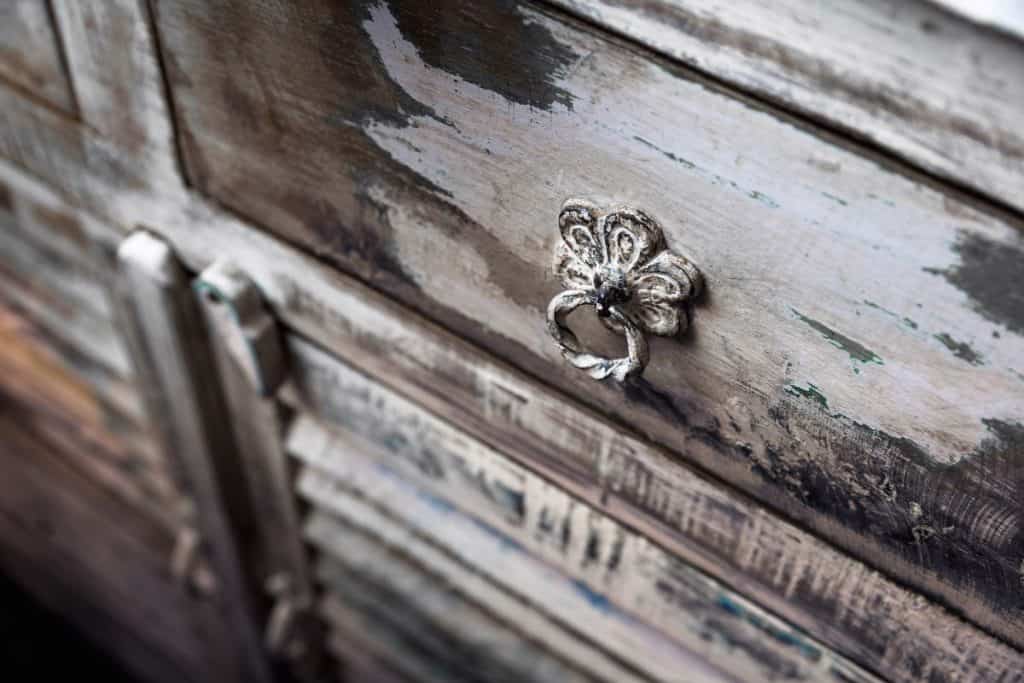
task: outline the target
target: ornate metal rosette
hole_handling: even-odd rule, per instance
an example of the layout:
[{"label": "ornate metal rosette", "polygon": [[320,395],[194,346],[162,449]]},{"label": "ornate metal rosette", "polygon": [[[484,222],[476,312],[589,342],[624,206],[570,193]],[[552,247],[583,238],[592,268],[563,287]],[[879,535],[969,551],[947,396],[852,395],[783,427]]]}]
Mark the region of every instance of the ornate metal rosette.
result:
[{"label": "ornate metal rosette", "polygon": [[[612,377],[620,381],[642,373],[650,355],[645,333],[666,336],[676,335],[689,324],[684,304],[699,293],[703,277],[691,260],[667,250],[659,224],[643,211],[628,207],[619,207],[605,213],[586,200],[570,199],[563,206],[559,215],[561,240],[555,250],[554,271],[566,289],[551,300],[547,313],[548,330],[569,362],[599,380]],[[592,305],[607,327],[626,336],[627,356],[614,359],[587,353],[565,323],[567,316],[581,305]]]}]

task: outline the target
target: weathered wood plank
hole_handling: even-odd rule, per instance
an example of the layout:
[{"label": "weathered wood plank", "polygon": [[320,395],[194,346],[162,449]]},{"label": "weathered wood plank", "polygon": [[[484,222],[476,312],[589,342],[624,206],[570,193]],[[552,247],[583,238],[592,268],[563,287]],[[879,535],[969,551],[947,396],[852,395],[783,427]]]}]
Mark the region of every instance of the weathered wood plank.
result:
[{"label": "weathered wood plank", "polygon": [[[609,601],[646,623],[651,624],[738,680],[771,680],[787,676],[811,680],[876,680],[871,676],[750,603],[583,504],[479,447],[466,444],[463,453],[444,452],[445,445],[432,442],[422,448],[438,458],[398,464],[392,456],[381,459],[385,467],[396,465],[405,473],[421,472],[413,481],[422,490],[445,496],[446,503],[467,510],[498,533],[561,570],[591,592],[593,602]],[[342,477],[348,468],[338,460],[352,458],[353,451],[366,452],[357,442],[320,433],[308,422],[297,425],[296,441],[320,442],[320,449],[299,454],[307,463]],[[361,558],[372,554],[344,535],[331,543],[323,539],[327,531],[311,527],[310,532],[322,549]],[[528,597],[540,596],[531,583],[510,583],[509,588]],[[482,493],[493,498],[488,506],[465,500]],[[602,627],[590,621],[587,633],[596,638]],[[491,558],[466,554],[476,564]],[[573,625],[572,617],[556,615]],[[457,590],[464,582],[450,584]],[[378,534],[376,525],[368,530]]]},{"label": "weathered wood plank", "polygon": [[[738,496],[697,476],[672,455],[625,434],[565,401],[564,397],[524,377],[469,344],[443,332],[368,289],[249,227],[193,196],[181,204],[166,197],[143,202],[111,192],[108,205],[124,225],[155,218],[192,270],[201,271],[219,254],[229,254],[258,284],[280,318],[343,356],[381,376],[438,413],[533,468],[704,569],[756,595],[758,601],[859,661],[875,662],[893,677],[914,676],[918,663],[899,654],[919,637],[934,638],[926,669],[938,678],[964,674],[985,681],[1021,655],[972,630],[947,612]],[[18,192],[43,198],[46,190],[7,163],[0,161],[4,180]]]},{"label": "weathered wood plank", "polygon": [[459,586],[426,573],[400,551],[382,546],[372,538],[319,511],[312,516],[307,526],[307,537],[327,550],[328,556],[318,563],[317,574],[327,593],[348,606],[376,615],[395,629],[398,634],[428,653],[431,665],[444,672],[444,676],[431,676],[439,680],[462,681],[572,681],[577,683],[602,680],[566,662],[536,635],[520,630],[489,611],[489,606],[476,604],[462,595]]},{"label": "weathered wood plank", "polygon": [[54,25],[49,5],[51,0],[7,0],[0,4],[0,78],[38,97],[50,105],[74,115],[76,109],[71,86],[65,66],[60,37]]},{"label": "weathered wood plank", "polygon": [[[307,467],[299,478],[299,492],[312,503],[371,533],[389,546],[400,549],[467,596],[539,638],[581,668],[592,668],[607,680],[634,680],[639,679],[676,680],[680,672],[690,671],[693,680],[719,681],[722,676],[692,653],[601,600],[491,530],[478,525],[438,499],[415,489],[386,469],[367,464],[359,454],[352,451],[348,476],[343,479]],[[331,554],[343,555],[343,547],[329,547]],[[579,656],[580,649],[591,654],[593,663]]]},{"label": "weathered wood plank", "polygon": [[[783,670],[798,671],[810,665],[800,656],[812,656],[813,668],[824,667],[830,659],[839,671],[845,666],[842,658],[791,630],[681,562],[677,557],[470,437],[449,426],[363,376],[294,342],[293,367],[306,386],[307,405],[345,432],[330,434],[307,417],[299,417],[292,429],[290,451],[312,466],[342,477],[350,466],[345,461],[359,451],[408,478],[421,490],[431,492],[485,523],[625,610],[693,647],[686,636],[703,638],[721,628],[729,631],[728,637],[711,639],[738,644],[743,628],[751,653]],[[846,616],[850,621],[872,619],[873,628],[885,633],[853,633],[843,643],[858,660],[893,680],[915,681],[922,675],[918,662],[931,658],[930,676],[962,671],[961,644],[949,641],[959,624],[946,618],[948,627],[922,633],[907,623],[924,604],[913,604],[910,595],[902,612],[892,612],[894,596],[873,595],[874,603]],[[1022,656],[998,644],[989,643],[976,678],[1019,675]],[[731,616],[750,622],[739,627],[717,612],[727,608]],[[898,632],[879,618],[879,613],[902,623]],[[770,536],[759,552],[777,551]],[[698,522],[715,526],[716,520],[710,515]],[[833,590],[841,586],[823,577],[823,583]],[[883,653],[870,651],[880,643],[886,643]],[[778,635],[783,646],[771,642]]]},{"label": "weathered wood plank", "polygon": [[409,652],[399,653],[393,644],[393,637],[388,635],[371,637],[371,632],[381,626],[367,624],[368,619],[349,610],[337,600],[328,595],[321,603],[319,611],[323,618],[331,623],[331,631],[327,638],[327,648],[338,661],[340,671],[338,677],[342,680],[353,680],[380,681],[384,683],[409,683],[422,679],[423,666],[412,666],[411,661],[417,655]]},{"label": "weathered wood plank", "polygon": [[[155,523],[115,497],[89,477],[80,475],[67,462],[72,458],[60,451],[68,447],[32,430],[26,421],[5,403],[0,411],[0,458],[4,475],[0,480],[0,546],[0,565],[20,578],[27,579],[44,600],[51,600],[54,589],[70,600],[54,607],[74,620],[78,609],[86,609],[118,624],[118,631],[107,632],[112,639],[119,632],[129,640],[102,642],[103,647],[130,660],[133,653],[125,650],[149,648],[165,657],[165,664],[188,678],[199,680],[201,648],[191,625],[190,600],[169,577],[164,562],[170,551],[172,539],[166,528]],[[97,629],[103,622],[96,618],[89,628]],[[102,639],[102,635],[94,630],[91,635]]]},{"label": "weathered wood plank", "polygon": [[[576,631],[537,608],[533,596],[524,600],[514,592],[503,589],[486,574],[431,543],[429,538],[422,538],[394,520],[382,516],[371,508],[340,498],[331,498],[337,502],[320,507],[343,517],[388,545],[410,556],[439,582],[456,586],[469,599],[539,640],[581,671],[589,671],[600,680],[647,680],[634,666],[613,652],[605,652],[589,630]],[[311,474],[306,476],[305,485],[315,491],[324,491],[337,488],[332,480],[324,475]],[[551,574],[555,585],[563,584],[563,578]],[[643,635],[635,632],[633,639],[643,639]],[[656,643],[661,637],[654,637]]]},{"label": "weathered wood plank", "polygon": [[1020,188],[1024,180],[1024,136],[1020,124],[1024,101],[1024,49],[1021,42],[955,17],[928,1],[872,0],[857,3],[792,0],[767,3],[759,0],[719,3],[708,0],[650,0],[638,3],[621,0],[552,0],[554,4],[746,91],[836,126],[856,138],[869,140],[896,156],[1020,210],[1024,208]]},{"label": "weathered wood plank", "polygon": [[[895,577],[935,597],[1016,644],[1024,644],[1020,574],[1022,471],[1013,464],[1024,434],[1024,387],[1018,360],[1024,357],[1024,323],[1014,297],[989,286],[992,281],[1016,282],[1024,251],[1019,225],[967,205],[934,185],[861,156],[835,139],[716,88],[670,65],[636,54],[582,27],[513,2],[473,6],[372,4],[273,6],[226,2],[153,3],[168,62],[191,180],[201,191],[439,321],[444,325],[731,483]],[[598,385],[565,364],[543,330],[543,308],[557,287],[548,274],[558,205],[570,193],[643,206],[667,223],[668,240],[691,254],[707,275],[708,293],[688,340],[655,340],[646,380],[624,387]],[[675,135],[681,120],[693,134]]]},{"label": "weathered wood plank", "polygon": [[110,321],[104,320],[89,311],[80,309],[56,293],[47,290],[40,278],[25,280],[2,260],[0,264],[0,297],[7,307],[15,310],[64,344],[95,363],[104,366],[113,375],[124,378],[131,378],[131,364],[122,343]]}]

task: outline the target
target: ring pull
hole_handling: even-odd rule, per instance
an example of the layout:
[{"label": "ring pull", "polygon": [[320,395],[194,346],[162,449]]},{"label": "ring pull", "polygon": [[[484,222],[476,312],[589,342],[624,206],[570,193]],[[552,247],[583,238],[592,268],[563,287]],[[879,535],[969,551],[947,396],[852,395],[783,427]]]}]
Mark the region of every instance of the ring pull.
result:
[{"label": "ring pull", "polygon": [[[642,373],[649,359],[649,349],[645,333],[672,337],[689,326],[685,305],[699,294],[703,280],[701,273],[690,260],[667,249],[660,225],[644,211],[621,206],[605,213],[586,200],[569,199],[558,214],[561,240],[555,250],[554,271],[566,289],[553,297],[547,309],[548,331],[569,363],[599,380],[611,377],[621,382]],[[592,306],[606,327],[626,337],[627,355],[621,358],[608,358],[587,352],[566,324],[566,317],[582,305]]]}]

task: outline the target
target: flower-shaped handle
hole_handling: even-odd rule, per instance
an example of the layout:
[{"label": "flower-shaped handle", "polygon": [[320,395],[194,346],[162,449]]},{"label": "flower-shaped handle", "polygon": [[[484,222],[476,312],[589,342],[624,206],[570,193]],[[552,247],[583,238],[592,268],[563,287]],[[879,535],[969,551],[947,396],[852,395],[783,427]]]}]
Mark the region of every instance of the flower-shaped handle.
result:
[{"label": "flower-shaped handle", "polygon": [[[676,335],[689,324],[685,304],[698,294],[702,285],[702,276],[693,262],[666,249],[661,228],[654,219],[641,210],[622,206],[605,213],[586,200],[570,199],[563,206],[559,215],[560,241],[555,251],[554,270],[566,289],[551,299],[547,312],[547,329],[569,362],[599,380],[612,377],[620,381],[642,373],[650,356],[645,333],[666,336]],[[605,326],[626,336],[628,356],[614,360],[586,352],[565,322],[568,315],[581,305],[592,305]]]}]

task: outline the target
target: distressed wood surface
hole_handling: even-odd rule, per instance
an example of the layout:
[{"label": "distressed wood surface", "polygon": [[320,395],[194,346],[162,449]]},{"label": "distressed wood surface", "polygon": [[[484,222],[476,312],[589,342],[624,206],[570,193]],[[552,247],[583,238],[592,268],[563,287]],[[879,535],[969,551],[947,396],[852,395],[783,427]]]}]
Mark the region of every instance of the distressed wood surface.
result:
[{"label": "distressed wood surface", "polygon": [[[372,533],[389,547],[402,548],[420,564],[429,563],[431,572],[519,628],[548,642],[565,658],[573,657],[577,667],[617,666],[626,673],[597,675],[609,679],[677,681],[687,671],[695,681],[717,681],[722,677],[702,659],[583,588],[499,534],[481,526],[437,498],[416,490],[392,472],[368,462],[356,452],[349,452],[347,476],[328,475],[306,467],[298,483],[299,492],[312,503]],[[590,665],[573,656],[581,649],[602,652],[611,665],[598,660]],[[551,633],[567,629],[573,636],[567,640],[582,641],[582,646],[563,647],[566,636],[548,641]],[[509,603],[523,603],[516,613]],[[332,554],[342,554],[342,546],[332,550]],[[503,590],[512,597],[498,597]]]},{"label": "distressed wood surface", "polygon": [[[291,341],[294,387],[286,393],[299,409],[310,411],[349,436],[333,436],[303,416],[292,427],[292,452],[314,467],[341,475],[348,466],[338,461],[354,450],[365,453],[488,524],[636,616],[674,635],[693,632],[697,601],[686,601],[696,585],[706,598],[710,584],[658,543],[689,559],[694,541],[704,546],[696,555],[698,565],[720,574],[727,564],[743,568],[727,575],[739,588],[751,589],[751,581],[776,583],[777,598],[758,590],[754,595],[789,617],[795,614],[806,630],[889,680],[912,682],[922,678],[979,680],[1020,678],[1024,657],[990,638],[963,640],[962,623],[908,592],[886,584],[877,575],[766,516],[763,510],[723,494],[707,483],[648,468],[644,450],[621,436],[593,431],[594,443],[562,442],[565,448],[591,453],[595,468],[608,478],[582,502],[564,491],[569,460],[543,465],[543,471],[563,486],[552,486],[539,476],[307,343],[293,337]],[[800,656],[820,646],[796,636],[782,640],[781,653],[758,644],[757,624],[774,634],[783,633],[756,609],[745,611],[742,600],[721,589],[712,603],[718,609],[726,603],[755,626],[750,650],[783,668],[800,669]],[[618,497],[628,498],[643,489],[652,501],[674,496],[660,512],[678,531],[676,537],[642,519],[639,525],[657,541],[653,543],[599,511],[621,513]],[[795,603],[817,604],[817,621],[791,609]],[[620,469],[613,459],[632,452],[638,466]],[[565,421],[561,433],[555,424],[540,425],[555,439],[565,435]],[[700,633],[730,625],[711,617]],[[532,452],[534,444],[511,432],[521,449]],[[833,655],[824,647],[814,661],[826,661]],[[693,614],[674,613],[681,603]],[[735,631],[728,641],[741,642]]]},{"label": "distressed wood surface", "polygon": [[[293,453],[308,464],[340,478],[350,476],[348,462],[356,451],[405,476],[418,489],[434,495],[474,517],[493,532],[554,566],[591,593],[593,603],[606,601],[643,622],[652,625],[737,680],[769,680],[789,676],[803,680],[877,680],[873,676],[626,528],[484,446],[437,423],[383,390],[352,377],[349,389],[380,407],[377,415],[365,405],[352,405],[353,422],[360,423],[357,437],[328,433],[307,418],[299,418],[290,440]],[[510,583],[509,589],[548,603],[531,583]],[[588,634],[600,634],[602,625],[590,621]],[[361,447],[360,437],[373,445]],[[555,615],[572,623],[572,616]]]},{"label": "distressed wood surface", "polygon": [[78,455],[66,450],[91,448],[88,443],[54,440],[53,431],[41,429],[38,416],[23,410],[5,393],[0,399],[0,465],[4,474],[0,481],[0,567],[57,612],[72,621],[140,675],[148,671],[156,681],[201,681],[202,646],[191,626],[189,599],[169,577],[164,562],[173,541],[166,527],[146,517],[70,464]]},{"label": "distressed wood surface", "polygon": [[400,551],[379,545],[376,540],[322,513],[316,513],[307,525],[308,537],[329,554],[318,563],[318,575],[328,595],[350,607],[373,613],[397,630],[400,638],[416,644],[430,655],[427,664],[436,674],[423,676],[425,680],[453,681],[572,681],[576,683],[600,680],[563,661],[535,635],[525,633],[488,611],[488,606],[476,604],[464,597],[458,585],[449,584],[426,573]]},{"label": "distressed wood surface", "polygon": [[[385,359],[376,358],[371,343],[388,337],[366,331],[338,304],[350,305],[357,312],[365,312],[365,305],[345,292],[345,281],[273,241],[255,235],[244,224],[183,190],[173,170],[174,150],[169,147],[170,125],[160,88],[155,54],[140,44],[145,42],[140,30],[133,41],[110,39],[116,32],[88,31],[87,21],[69,27],[77,34],[68,38],[80,53],[73,63],[86,64],[92,55],[105,51],[110,60],[131,61],[145,77],[137,79],[137,97],[125,99],[135,131],[142,131],[146,140],[139,149],[107,149],[93,141],[82,147],[80,131],[36,114],[18,96],[1,91],[0,174],[23,190],[39,192],[41,186],[23,170],[61,185],[62,191],[123,230],[137,224],[151,222],[172,239],[196,271],[209,263],[218,248],[244,252],[247,267],[265,276],[279,314],[309,334],[371,365],[396,373],[392,382],[441,406],[441,397],[431,392],[446,393],[458,404],[445,409],[451,415],[492,438],[508,440],[517,457],[569,456],[563,446],[543,433],[527,433],[525,439],[538,454],[524,454],[501,430],[489,430],[479,425],[485,414],[492,420],[506,421],[518,413],[520,401],[505,389],[509,382],[520,389],[533,389],[535,384],[516,384],[521,378],[472,349],[428,328],[428,350],[435,364],[449,358],[450,373],[425,379],[435,366],[410,357],[401,346]],[[913,596],[794,528],[770,539],[782,552],[746,553],[757,546],[737,541],[752,535],[758,515],[727,529],[722,548],[696,543],[701,552],[721,563],[721,571],[734,576],[761,599],[780,603],[780,614],[786,611],[828,634],[829,640],[856,633],[858,623],[873,658],[886,650],[891,627],[905,617]],[[690,520],[671,493],[662,498],[668,507],[644,501],[630,484],[608,492],[614,515],[628,516],[649,528],[652,534],[671,537]],[[919,631],[956,643],[940,656],[941,667],[953,667],[941,657],[970,657],[980,647],[979,669],[988,660],[984,636],[978,641],[970,629],[925,601]],[[75,77],[75,82],[100,104],[114,101],[118,85],[102,77],[102,69],[88,69]],[[138,3],[131,0],[92,1],[71,4],[94,13],[102,9],[121,18],[138,15]],[[564,480],[598,501],[597,470],[584,467],[579,481]],[[654,454],[656,482],[664,472],[681,471],[667,454],[651,450],[640,442],[628,442]],[[857,597],[879,593],[885,607],[867,618],[858,615],[865,602]],[[453,364],[443,344],[479,360],[480,364]],[[918,574],[915,583],[930,585],[930,591],[943,592],[943,584],[927,574]],[[398,323],[389,334],[421,328],[405,326],[408,311],[397,311]],[[672,484],[681,490],[694,490],[694,480],[685,476]],[[596,424],[587,414],[566,406],[569,416],[582,416],[584,427]],[[851,544],[862,556],[877,557],[877,549]],[[161,164],[141,163],[132,171],[131,159],[161,159]],[[893,506],[893,523],[901,523],[903,506]],[[776,517],[763,515],[767,529],[778,529]],[[566,434],[552,423],[541,423],[552,435]],[[739,500],[741,509],[756,510],[727,492],[721,493],[729,501]],[[100,115],[89,122],[98,129],[109,124]],[[783,596],[785,586],[792,584],[792,605]],[[820,564],[806,559],[819,555],[828,559]],[[522,402],[528,410],[539,406],[529,400]],[[399,337],[407,342],[420,339],[414,335]],[[869,640],[866,635],[878,629],[878,638]],[[917,535],[928,535],[928,524]]]},{"label": "distressed wood surface", "polygon": [[738,88],[838,128],[856,139],[868,140],[893,155],[1017,209],[1024,209],[1024,133],[1021,126],[1024,104],[1024,43],[956,17],[930,2],[875,0],[854,3],[842,2],[740,0],[722,3],[705,0],[550,0],[555,4]]},{"label": "distressed wood surface", "polygon": [[[109,205],[121,222],[154,221],[193,271],[202,271],[219,254],[227,254],[252,277],[281,319],[358,365],[372,371],[439,414],[545,475],[616,518],[624,521],[710,573],[721,576],[785,618],[822,638],[828,645],[892,676],[913,679],[921,672],[940,681],[962,676],[982,682],[1020,661],[1020,654],[977,632],[947,612],[729,490],[700,477],[672,455],[624,433],[477,348],[437,328],[368,289],[191,195],[179,200],[133,197],[111,192]],[[47,196],[44,187],[1,160],[0,173],[11,187],[42,202]],[[82,216],[88,229],[98,227]]]},{"label": "distressed wood surface", "polygon": [[356,612],[328,594],[321,602],[319,610],[325,621],[331,622],[331,631],[327,639],[327,647],[339,663],[339,680],[378,680],[384,683],[410,683],[423,679],[423,671],[429,671],[428,667],[420,662],[422,654],[405,644],[389,625],[379,621],[372,621],[367,615]]},{"label": "distressed wood surface", "polygon": [[[1014,288],[1024,256],[1020,226],[851,149],[832,137],[719,90],[688,72],[625,48],[591,31],[523,4],[489,3],[471,8],[371,3],[271,6],[226,2],[154,2],[191,180],[200,191],[439,321],[448,327],[742,489],[885,571],[941,600],[1014,643],[1024,643],[1020,563],[1024,530],[1019,502],[1024,474],[1016,460],[1024,437],[1023,320]],[[664,223],[669,243],[693,256],[707,276],[708,293],[686,340],[654,340],[646,380],[625,386],[599,385],[566,365],[543,330],[543,308],[558,288],[548,273],[558,205],[569,194],[644,206]]]},{"label": "distressed wood surface", "polygon": [[75,113],[75,102],[65,65],[62,44],[54,23],[49,0],[5,0],[0,6],[0,80],[20,88],[52,106],[71,114]]}]

